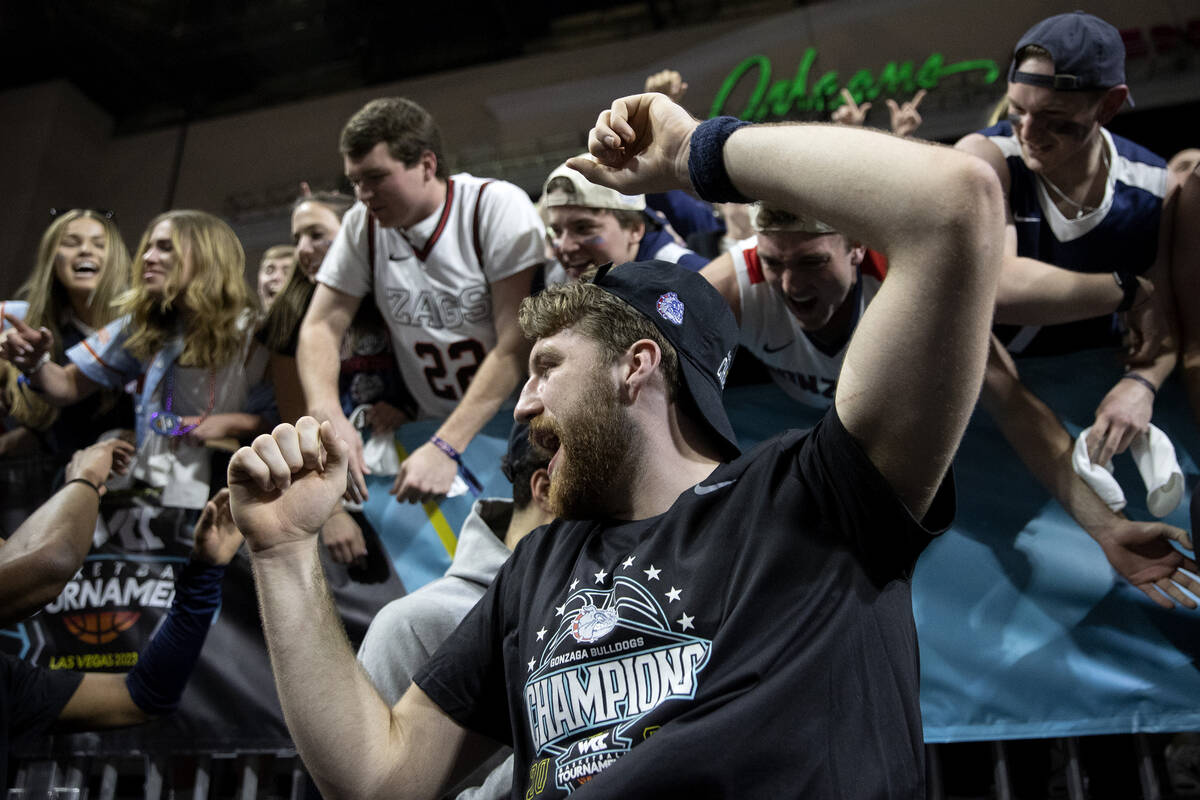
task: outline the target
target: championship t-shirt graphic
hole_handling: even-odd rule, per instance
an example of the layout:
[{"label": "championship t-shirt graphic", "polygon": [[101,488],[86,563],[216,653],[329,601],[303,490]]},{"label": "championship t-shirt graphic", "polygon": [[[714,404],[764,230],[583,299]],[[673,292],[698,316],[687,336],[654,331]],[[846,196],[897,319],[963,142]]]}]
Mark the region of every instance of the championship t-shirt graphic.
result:
[{"label": "championship t-shirt graphic", "polygon": [[694,617],[685,613],[685,586],[668,585],[664,571],[651,564],[639,564],[636,554],[630,554],[611,569],[572,578],[562,603],[534,634],[542,649],[531,654],[523,693],[525,710],[537,759],[530,775],[536,795],[539,783],[551,780],[559,790],[569,792],[591,779],[656,730],[656,726],[640,724],[643,718],[661,704],[695,697],[698,677],[710,659],[711,641],[690,633]]}]

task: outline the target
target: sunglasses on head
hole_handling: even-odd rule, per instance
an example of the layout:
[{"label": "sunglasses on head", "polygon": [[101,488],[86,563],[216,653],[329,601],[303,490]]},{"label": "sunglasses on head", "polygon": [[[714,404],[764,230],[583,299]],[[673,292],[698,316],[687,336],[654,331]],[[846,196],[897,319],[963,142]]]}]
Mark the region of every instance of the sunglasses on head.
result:
[{"label": "sunglasses on head", "polygon": [[[90,212],[102,217],[107,220],[111,220],[115,221],[116,212],[108,209],[78,209]],[[77,209],[67,207],[61,208],[53,207],[49,209],[49,215],[52,220],[61,215],[65,214]]]}]

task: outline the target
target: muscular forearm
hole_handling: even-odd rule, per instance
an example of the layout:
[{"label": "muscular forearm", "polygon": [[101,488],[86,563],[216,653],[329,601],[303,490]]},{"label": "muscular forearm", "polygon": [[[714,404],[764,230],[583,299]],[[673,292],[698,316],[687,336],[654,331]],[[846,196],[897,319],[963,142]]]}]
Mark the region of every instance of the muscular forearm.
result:
[{"label": "muscular forearm", "polygon": [[254,554],[253,563],[267,642],[286,723],[309,770],[326,797],[370,797],[383,785],[396,765],[390,762],[394,732],[389,710],[355,660],[337,616],[320,565],[315,537]]},{"label": "muscular forearm", "polygon": [[461,452],[481,429],[492,419],[523,378],[530,345],[521,339],[500,344],[485,357],[462,400],[436,432],[439,437]]},{"label": "muscular forearm", "polygon": [[1115,311],[1125,295],[1110,273],[1082,273],[1064,269],[1029,258],[1009,257],[1005,261],[997,292],[996,321],[1003,324],[1026,325],[1061,324],[1104,315]]},{"label": "muscular forearm", "polygon": [[1047,406],[1013,376],[1001,376],[989,365],[988,378],[985,382],[981,402],[1021,460],[1039,482],[1063,507],[1082,528],[1099,541],[1120,517],[1112,512],[1099,496],[1075,473],[1071,462],[1074,442],[1051,409]]},{"label": "muscular forearm", "polygon": [[77,482],[66,485],[40,507],[17,529],[0,550],[0,624],[7,625],[20,620],[56,597],[80,566],[90,547],[99,507],[99,497],[95,489]]},{"label": "muscular forearm", "polygon": [[311,321],[306,318],[300,330],[296,359],[301,385],[311,413],[320,420],[342,413],[338,395],[338,380],[340,369],[339,353],[341,336],[322,321],[316,320]]}]

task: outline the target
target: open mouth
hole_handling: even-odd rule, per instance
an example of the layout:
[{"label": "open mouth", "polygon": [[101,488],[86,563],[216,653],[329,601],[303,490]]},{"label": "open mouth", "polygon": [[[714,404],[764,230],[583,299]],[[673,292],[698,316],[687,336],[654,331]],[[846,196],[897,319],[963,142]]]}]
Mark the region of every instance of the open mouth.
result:
[{"label": "open mouth", "polygon": [[559,437],[554,433],[552,423],[539,419],[535,419],[530,423],[529,437],[532,444],[540,450],[553,454],[547,467],[548,473],[552,476],[561,455],[561,443]]},{"label": "open mouth", "polygon": [[789,296],[788,301],[792,308],[799,313],[807,313],[813,311],[816,307],[819,301],[819,297],[815,296],[798,298]]},{"label": "open mouth", "polygon": [[77,275],[95,275],[99,273],[99,266],[95,261],[86,260],[72,264],[72,272]]}]

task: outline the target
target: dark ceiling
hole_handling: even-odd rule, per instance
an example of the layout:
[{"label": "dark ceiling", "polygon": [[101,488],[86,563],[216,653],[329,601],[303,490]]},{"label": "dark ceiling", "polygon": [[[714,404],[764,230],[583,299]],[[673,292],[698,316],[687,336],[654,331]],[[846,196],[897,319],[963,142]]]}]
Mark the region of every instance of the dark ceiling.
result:
[{"label": "dark ceiling", "polygon": [[480,0],[470,3],[373,2],[366,0],[71,0],[0,0],[0,90],[57,78],[66,79],[113,116],[120,134],[541,52],[618,39],[637,33],[775,11],[800,3],[790,0],[645,0],[628,4],[581,0],[551,6],[529,0]]}]

